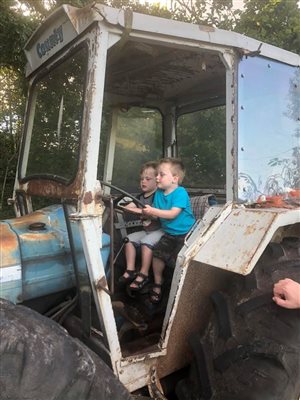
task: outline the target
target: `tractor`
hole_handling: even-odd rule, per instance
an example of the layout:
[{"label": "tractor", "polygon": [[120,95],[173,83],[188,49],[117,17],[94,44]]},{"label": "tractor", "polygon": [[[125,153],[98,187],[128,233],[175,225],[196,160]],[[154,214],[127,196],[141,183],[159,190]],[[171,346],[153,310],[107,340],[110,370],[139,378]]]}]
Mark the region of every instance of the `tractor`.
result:
[{"label": "tractor", "polygon": [[[64,5],[53,12],[32,35],[25,46],[27,60],[26,73],[29,85],[22,140],[13,194],[9,200],[17,217],[0,222],[1,399],[99,399],[258,400],[298,400],[300,392],[300,370],[299,359],[300,321],[299,310],[285,310],[272,301],[272,285],[285,276],[300,282],[300,56],[234,32],[150,16],[93,3],[83,8]],[[125,266],[124,251],[127,235],[142,228],[142,221],[121,206],[129,200],[138,204],[139,169],[142,163],[164,157],[179,157],[187,168],[184,181],[197,222],[188,234],[173,266],[166,266],[163,299],[158,305],[148,303],[149,286],[136,294],[118,283]]]}]

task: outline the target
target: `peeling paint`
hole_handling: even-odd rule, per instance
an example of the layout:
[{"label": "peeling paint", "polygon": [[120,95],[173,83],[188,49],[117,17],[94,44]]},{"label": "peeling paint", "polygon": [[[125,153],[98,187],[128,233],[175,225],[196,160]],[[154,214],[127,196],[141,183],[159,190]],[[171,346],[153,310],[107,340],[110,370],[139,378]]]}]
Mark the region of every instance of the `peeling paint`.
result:
[{"label": "peeling paint", "polygon": [[107,281],[104,275],[103,277],[98,280],[97,280],[95,285],[98,290],[102,290],[107,287]]},{"label": "peeling paint", "polygon": [[20,258],[18,240],[16,234],[12,230],[8,224],[1,222],[0,225],[0,255],[1,253],[0,262],[0,268],[7,267],[5,266],[15,265],[20,263]]}]

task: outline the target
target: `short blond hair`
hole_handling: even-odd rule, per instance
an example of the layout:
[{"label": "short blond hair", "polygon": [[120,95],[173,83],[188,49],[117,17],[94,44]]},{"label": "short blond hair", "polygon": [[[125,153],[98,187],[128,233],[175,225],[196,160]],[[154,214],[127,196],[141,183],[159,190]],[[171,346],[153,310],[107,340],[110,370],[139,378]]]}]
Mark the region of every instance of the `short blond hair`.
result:
[{"label": "short blond hair", "polygon": [[173,176],[178,176],[178,183],[181,184],[184,178],[185,174],[185,168],[183,162],[178,158],[174,158],[168,157],[170,158],[164,158],[160,159],[159,164],[159,165],[165,163],[170,165],[170,168]]},{"label": "short blond hair", "polygon": [[153,168],[155,171],[156,174],[159,162],[157,161],[149,161],[145,163],[141,166],[140,172],[140,176],[146,169],[150,168]]}]

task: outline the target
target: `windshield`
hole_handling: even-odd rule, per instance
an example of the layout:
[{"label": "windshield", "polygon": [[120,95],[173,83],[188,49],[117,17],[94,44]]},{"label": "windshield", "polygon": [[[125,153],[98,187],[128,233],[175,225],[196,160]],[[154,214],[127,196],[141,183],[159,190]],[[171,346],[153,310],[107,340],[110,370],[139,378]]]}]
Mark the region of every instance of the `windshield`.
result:
[{"label": "windshield", "polygon": [[23,166],[21,178],[42,177],[59,180],[65,183],[69,182],[75,177],[78,163],[84,94],[86,70],[88,56],[86,47],[81,47],[77,52],[72,54],[69,58],[34,83],[31,92],[29,110],[27,121],[27,141],[31,136],[27,165]]},{"label": "windshield", "polygon": [[112,171],[108,172],[111,175],[111,183],[125,189],[131,193],[135,193],[140,192],[140,169],[143,163],[153,160],[159,160],[162,156],[162,116],[158,110],[140,107],[130,107],[127,109],[120,109],[116,114],[116,123],[114,128],[115,134],[115,138],[110,137],[109,131],[110,127],[109,122],[112,117],[110,107],[106,105],[103,109],[98,170],[98,178],[101,180],[110,180],[105,174],[105,161],[107,148],[112,149],[114,140],[115,140],[115,147],[114,154],[110,154],[112,162],[111,165]]}]

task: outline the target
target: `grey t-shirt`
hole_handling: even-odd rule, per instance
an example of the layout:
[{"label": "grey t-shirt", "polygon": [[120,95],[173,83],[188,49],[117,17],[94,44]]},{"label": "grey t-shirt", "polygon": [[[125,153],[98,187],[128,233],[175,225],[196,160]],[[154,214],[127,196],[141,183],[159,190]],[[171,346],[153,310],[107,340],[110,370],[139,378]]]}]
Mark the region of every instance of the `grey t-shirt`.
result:
[{"label": "grey t-shirt", "polygon": [[[158,219],[153,219],[145,218],[142,216],[141,218],[143,222],[143,228],[147,231],[152,231],[160,229],[160,223]],[[136,197],[145,205],[149,205],[152,206],[155,194],[155,191],[154,193],[147,197],[142,193]]]}]

